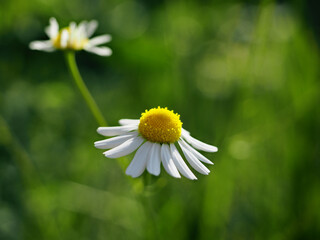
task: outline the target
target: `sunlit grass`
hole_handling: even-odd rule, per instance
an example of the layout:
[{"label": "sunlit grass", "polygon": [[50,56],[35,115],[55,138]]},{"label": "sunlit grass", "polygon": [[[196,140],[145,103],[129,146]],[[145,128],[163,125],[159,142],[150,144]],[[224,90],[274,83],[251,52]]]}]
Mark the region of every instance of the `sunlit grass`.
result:
[{"label": "sunlit grass", "polygon": [[[121,3],[115,0],[109,3],[87,2],[50,2],[29,1],[27,5],[21,1],[16,1],[17,9],[8,1],[0,11],[6,10],[4,21],[0,23],[1,44],[0,61],[0,113],[1,117],[0,126],[0,239],[254,239],[316,239],[320,237],[319,146],[320,125],[319,94],[319,51],[311,29],[291,5],[271,3],[267,4],[215,3],[201,4],[197,2],[179,3]],[[196,175],[199,179],[196,183],[186,179],[176,180],[162,172],[159,179],[143,174],[142,179],[150,184],[147,189],[149,203],[143,203],[133,195],[132,188],[115,160],[105,159],[92,143],[100,138],[96,133],[96,124],[85,107],[68,74],[61,53],[46,54],[28,50],[28,43],[35,39],[44,39],[43,26],[52,15],[67,24],[70,20],[96,19],[101,22],[98,33],[107,32],[113,35],[113,41],[110,45],[114,53],[108,60],[80,53],[77,57],[79,67],[88,86],[111,125],[116,125],[119,118],[140,118],[140,112],[154,106],[163,105],[180,113],[183,124],[195,137],[219,146],[219,153],[205,155],[215,163],[209,176]],[[20,151],[25,152],[32,165],[35,182],[30,183],[25,180],[23,165],[19,165]],[[150,204],[156,224],[155,228],[142,204]],[[10,131],[13,142],[9,141],[5,131]],[[119,159],[125,167],[130,161]],[[124,24],[127,15],[131,23]],[[35,5],[43,7],[41,12]]]}]

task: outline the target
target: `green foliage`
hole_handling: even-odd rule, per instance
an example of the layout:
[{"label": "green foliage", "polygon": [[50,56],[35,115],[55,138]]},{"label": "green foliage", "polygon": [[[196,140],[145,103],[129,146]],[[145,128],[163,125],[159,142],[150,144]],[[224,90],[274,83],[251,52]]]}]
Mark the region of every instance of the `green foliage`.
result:
[{"label": "green foliage", "polygon": [[[195,1],[137,2],[116,0],[108,1],[66,1],[14,0],[1,3],[0,48],[0,239],[10,240],[31,239],[232,239],[320,239],[320,107],[319,81],[320,69],[319,52],[311,30],[291,5],[273,3],[251,4],[234,1],[209,2],[205,4]],[[136,184],[136,180],[128,178],[115,160],[103,158],[102,151],[93,147],[93,142],[102,139],[96,132],[97,125],[72,81],[61,52],[49,53],[28,50],[30,40],[47,39],[43,31],[52,15],[64,26],[69,22],[96,19],[100,24],[96,34],[109,33],[114,37],[110,45],[114,54],[108,59],[84,52],[76,53],[81,74],[110,125],[117,125],[120,118],[139,118],[141,112],[152,107],[165,106],[180,114],[184,128],[189,130],[194,137],[219,147],[219,152],[205,155],[216,164],[208,167],[212,172],[207,177],[196,173],[199,181],[175,180],[163,171],[159,179],[145,173],[142,177],[148,186],[135,185],[136,191],[143,191],[143,198],[136,197],[130,183]],[[128,159],[120,159],[124,166],[128,166]]]}]

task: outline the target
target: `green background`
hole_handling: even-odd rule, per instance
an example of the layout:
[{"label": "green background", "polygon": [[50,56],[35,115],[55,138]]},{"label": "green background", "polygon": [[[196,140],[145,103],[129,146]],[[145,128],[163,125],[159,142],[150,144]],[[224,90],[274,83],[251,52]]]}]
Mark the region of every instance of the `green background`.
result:
[{"label": "green background", "polygon": [[[72,239],[320,239],[320,102],[319,85],[320,69],[319,48],[310,15],[305,10],[308,3],[304,1],[287,2],[219,1],[158,1],[46,0],[2,0],[0,6],[0,239],[11,240],[22,239],[61,240]],[[100,22],[95,36],[109,32],[114,39],[108,44],[114,52],[111,57],[101,57],[85,52],[76,53],[81,74],[110,125],[117,125],[120,118],[138,118],[145,109],[160,106],[169,108],[180,114],[184,127],[196,138],[218,147],[220,152],[204,154],[215,163],[208,177],[195,173],[199,181],[172,178],[163,170],[158,178],[145,173],[140,180],[128,178],[115,159],[106,159],[100,150],[94,148],[93,142],[104,138],[96,133],[97,125],[73,83],[61,52],[48,53],[28,50],[30,41],[47,39],[44,30],[51,16],[56,17],[61,27],[70,22],[95,19]],[[120,159],[121,164],[126,167],[131,159]],[[141,179],[145,182],[145,189],[139,184]]]}]

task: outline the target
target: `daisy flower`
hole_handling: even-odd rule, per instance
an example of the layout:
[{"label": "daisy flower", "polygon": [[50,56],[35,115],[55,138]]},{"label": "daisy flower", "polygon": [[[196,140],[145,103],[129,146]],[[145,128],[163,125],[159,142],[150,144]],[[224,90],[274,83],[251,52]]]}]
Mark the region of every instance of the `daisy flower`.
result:
[{"label": "daisy flower", "polygon": [[89,22],[83,20],[78,26],[75,22],[71,22],[68,27],[63,28],[59,30],[59,24],[55,18],[50,18],[49,25],[45,30],[45,31],[49,38],[49,40],[41,41],[34,41],[30,43],[29,47],[33,50],[39,50],[43,51],[50,52],[57,50],[72,50],[76,51],[83,50],[94,53],[101,56],[109,56],[112,54],[112,50],[107,47],[101,47],[97,46],[111,41],[111,36],[107,34],[88,39],[92,36],[98,25],[98,21],[93,20]]},{"label": "daisy flower", "polygon": [[[181,178],[180,174],[192,180],[198,179],[189,168],[180,153],[182,151],[185,158],[192,167],[201,174],[208,175],[210,171],[202,162],[209,164],[214,164],[200,153],[196,149],[208,152],[214,152],[218,151],[217,147],[204,143],[192,137],[189,132],[182,128],[182,123],[179,115],[165,108],[158,107],[147,110],[141,114],[141,118],[136,120],[132,119],[122,119],[118,122],[123,126],[111,127],[98,127],[97,132],[104,136],[113,137],[104,140],[98,141],[94,143],[95,147],[101,149],[110,149],[103,153],[107,158],[118,158],[129,154],[137,150],[133,159],[126,170],[126,174],[134,177],[138,177],[143,173],[145,169],[151,174],[158,176],[161,170],[161,163],[168,174],[176,178]],[[180,146],[181,151],[178,150],[177,146]]]}]

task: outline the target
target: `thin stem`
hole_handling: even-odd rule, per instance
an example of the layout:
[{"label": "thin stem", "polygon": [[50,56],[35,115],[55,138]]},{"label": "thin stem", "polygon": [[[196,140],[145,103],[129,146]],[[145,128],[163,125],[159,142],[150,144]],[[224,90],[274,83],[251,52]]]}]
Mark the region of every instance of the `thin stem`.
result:
[{"label": "thin stem", "polygon": [[[76,63],[75,56],[75,52],[73,51],[66,51],[65,53],[67,64],[70,70],[72,76],[77,86],[88,106],[91,112],[100,126],[107,126],[107,123],[102,114],[96,103],[85,84],[81,76]],[[134,191],[137,193],[142,190],[141,189],[142,183],[140,179],[135,179],[135,182],[131,179],[129,179],[129,181],[132,185]],[[118,163],[123,171],[126,168],[122,162],[118,159]]]},{"label": "thin stem", "polygon": [[80,92],[87,104],[90,110],[97,122],[100,126],[107,126],[106,120],[104,118],[100,110],[95,101],[90,93],[81,76],[78,69],[75,58],[75,53],[72,51],[67,51],[65,54],[68,66],[71,74]]}]

